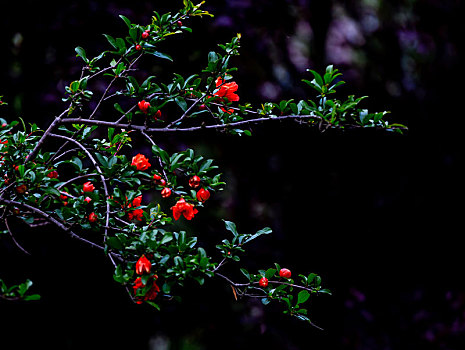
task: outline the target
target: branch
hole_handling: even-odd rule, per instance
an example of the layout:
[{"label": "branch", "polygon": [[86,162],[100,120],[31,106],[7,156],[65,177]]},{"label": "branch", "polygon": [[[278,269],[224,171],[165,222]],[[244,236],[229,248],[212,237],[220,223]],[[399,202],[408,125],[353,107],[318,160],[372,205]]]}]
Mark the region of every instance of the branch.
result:
[{"label": "branch", "polygon": [[280,121],[289,119],[298,120],[296,119],[313,120],[321,120],[321,118],[315,115],[287,115],[285,116],[267,117],[244,120],[225,124],[208,125],[185,128],[146,128],[145,126],[119,123],[97,120],[74,118],[68,118],[61,121],[61,123],[79,123],[83,124],[104,126],[125,129],[132,129],[149,133],[160,132],[190,132],[208,129],[224,129],[249,124],[256,124],[268,121]]},{"label": "branch", "polygon": [[106,218],[104,236],[104,241],[105,243],[108,235],[109,218],[110,210],[110,205],[108,200],[109,196],[109,192],[105,178],[98,164],[90,152],[79,142],[71,138],[61,135],[54,134],[50,134],[51,137],[60,138],[66,140],[75,144],[85,152],[91,161],[98,172],[104,189],[106,202]]}]

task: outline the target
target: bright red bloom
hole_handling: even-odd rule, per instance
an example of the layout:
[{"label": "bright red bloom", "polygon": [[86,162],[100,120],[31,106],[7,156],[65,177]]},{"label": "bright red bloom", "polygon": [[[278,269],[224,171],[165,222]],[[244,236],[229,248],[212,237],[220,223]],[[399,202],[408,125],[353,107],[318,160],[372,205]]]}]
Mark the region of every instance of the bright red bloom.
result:
[{"label": "bright red bloom", "polygon": [[161,180],[161,176],[158,174],[154,174],[153,177],[154,181],[156,182],[160,180]]},{"label": "bright red bloom", "polygon": [[162,199],[163,198],[167,198],[171,195],[172,191],[171,188],[165,187],[161,192]]},{"label": "bright red bloom", "polygon": [[199,187],[201,180],[199,176],[195,175],[191,177],[188,182],[190,187],[195,188]]},{"label": "bright red bloom", "polygon": [[259,285],[262,287],[267,287],[268,285],[268,279],[266,277],[262,277],[259,281]]},{"label": "bright red bloom", "polygon": [[87,203],[91,202],[92,199],[89,197],[85,197],[84,201]]},{"label": "bright red bloom", "polygon": [[62,200],[66,200],[68,198],[66,194],[68,193],[64,194],[66,193],[62,193],[61,195],[60,193],[60,199]]},{"label": "bright red bloom", "polygon": [[[8,144],[8,140],[2,141],[0,139],[0,144]],[[2,126],[3,126],[3,125],[2,124]]]},{"label": "bright red bloom", "polygon": [[[144,301],[149,300],[154,300],[157,296],[160,291],[160,289],[156,283],[156,279],[158,278],[155,274],[153,277],[152,284],[150,288],[146,293],[144,296],[136,296],[137,301],[136,302],[137,304],[141,304],[143,300]],[[146,287],[144,286],[146,285],[142,283],[142,281],[141,277],[139,277],[134,281],[134,285],[133,288],[134,294],[137,294],[138,289]]]},{"label": "bright red bloom", "polygon": [[196,195],[198,201],[203,202],[204,202],[210,198],[210,191],[209,193],[208,189],[203,188],[199,189],[199,190]]},{"label": "bright red bloom", "polygon": [[217,89],[219,86],[219,90],[213,95],[223,98],[224,97],[228,99],[228,102],[237,101],[239,101],[239,96],[235,93],[238,89],[238,86],[236,82],[223,83],[223,81],[220,77],[216,79],[216,85]]},{"label": "bright red bloom", "polygon": [[[142,195],[139,196],[134,198],[132,202],[132,207],[137,207],[141,205],[142,197]],[[131,205],[128,206],[131,207]]]},{"label": "bright red bloom", "polygon": [[291,277],[291,272],[290,270],[286,268],[282,268],[279,272],[280,277],[289,278]]},{"label": "bright red bloom", "polygon": [[229,114],[233,114],[234,112],[234,110],[232,108],[228,109],[223,108],[225,107],[220,107],[220,109],[224,112]]},{"label": "bright red bloom", "polygon": [[145,273],[149,273],[151,269],[151,262],[144,256],[146,255],[142,255],[139,259],[136,264],[136,273],[140,275],[142,275],[145,271]]},{"label": "bright red bloom", "polygon": [[155,121],[156,120],[162,117],[162,113],[161,110],[158,110],[154,115],[153,117]]},{"label": "bright red bloom", "polygon": [[58,178],[58,172],[56,171],[52,171],[50,172],[46,175],[50,178]]},{"label": "bright red bloom", "polygon": [[141,154],[138,154],[132,158],[132,162],[131,165],[136,166],[137,170],[141,170],[143,171],[148,169],[151,165],[148,160],[145,156]]},{"label": "bright red bloom", "polygon": [[91,212],[93,213],[90,213],[88,218],[89,222],[93,223],[97,221],[98,219],[97,214],[96,216],[95,212]]},{"label": "bright red bloom", "polygon": [[198,213],[198,210],[194,208],[195,207],[191,204],[187,203],[184,199],[185,198],[182,198],[171,208],[173,212],[173,216],[175,220],[178,220],[182,214],[187,220],[192,220],[193,216]]},{"label": "bright red bloom", "polygon": [[148,110],[150,107],[151,106],[149,102],[144,101],[146,100],[141,100],[143,101],[138,102],[138,106],[140,110],[141,111],[146,114],[147,114]]},{"label": "bright red bloom", "polygon": [[129,212],[128,215],[129,220],[133,220],[134,219],[138,221],[142,221],[144,211],[142,210],[144,209],[136,209]]},{"label": "bright red bloom", "polygon": [[83,192],[93,192],[95,189],[94,185],[89,181],[83,184]]}]

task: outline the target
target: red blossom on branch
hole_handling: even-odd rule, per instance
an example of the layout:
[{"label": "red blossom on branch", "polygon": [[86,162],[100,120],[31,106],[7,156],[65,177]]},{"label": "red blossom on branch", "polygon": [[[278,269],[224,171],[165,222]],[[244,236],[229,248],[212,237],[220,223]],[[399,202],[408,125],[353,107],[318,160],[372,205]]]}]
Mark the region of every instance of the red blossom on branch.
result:
[{"label": "red blossom on branch", "polygon": [[94,185],[89,181],[83,184],[83,192],[93,192],[95,189]]},{"label": "red blossom on branch", "polygon": [[151,106],[149,102],[144,101],[146,100],[141,100],[143,101],[138,102],[138,106],[140,110],[141,111],[146,114],[147,114],[148,110],[150,107]]},{"label": "red blossom on branch", "polygon": [[210,198],[210,191],[209,193],[208,189],[202,188],[197,192],[196,196],[197,200],[201,202],[204,202]]},{"label": "red blossom on branch", "polygon": [[144,256],[146,255],[142,255],[139,259],[136,264],[136,272],[138,275],[142,275],[145,271],[145,273],[150,273],[151,267],[151,262]]},{"label": "red blossom on branch", "polygon": [[184,198],[182,198],[172,207],[173,215],[174,219],[177,220],[183,215],[187,220],[191,220],[198,211],[199,210],[195,209],[193,205],[186,202]]},{"label": "red blossom on branch", "polygon": [[[160,291],[160,289],[156,283],[157,275],[154,275],[152,280],[152,284],[149,290],[148,290],[144,296],[136,296],[137,301],[135,303],[140,304],[144,301],[150,300],[154,300],[157,296]],[[137,293],[138,290],[145,287],[146,285],[142,283],[142,279],[143,278],[139,277],[134,281],[134,285],[133,288],[134,294],[138,294]]]},{"label": "red blossom on branch", "polygon": [[216,79],[216,85],[217,89],[219,87],[218,91],[214,93],[214,95],[223,98],[227,98],[229,102],[233,102],[239,101],[239,96],[235,93],[238,89],[238,84],[235,82],[224,83],[222,79],[220,77]]},{"label": "red blossom on branch", "polygon": [[148,160],[145,156],[141,154],[138,154],[132,158],[132,162],[131,164],[132,166],[136,166],[137,170],[143,171],[148,169],[151,165]]}]

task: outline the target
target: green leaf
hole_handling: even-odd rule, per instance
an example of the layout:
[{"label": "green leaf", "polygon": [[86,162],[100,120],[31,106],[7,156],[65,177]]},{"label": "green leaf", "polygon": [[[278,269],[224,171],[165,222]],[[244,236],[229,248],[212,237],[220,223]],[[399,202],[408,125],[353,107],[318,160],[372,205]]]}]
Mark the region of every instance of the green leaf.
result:
[{"label": "green leaf", "polygon": [[116,41],[111,35],[103,34],[107,40],[113,48],[118,49],[118,47],[116,43]]},{"label": "green leaf", "polygon": [[129,28],[131,28],[131,22],[127,17],[123,15],[119,15],[120,18],[123,19],[123,20],[126,24],[128,27]]},{"label": "green leaf", "polygon": [[270,234],[272,232],[271,228],[267,227],[264,228],[258,231],[244,242],[245,243],[247,243],[260,236],[266,234]]},{"label": "green leaf", "polygon": [[271,279],[275,274],[277,270],[272,268],[270,268],[265,272],[265,276],[267,279]]},{"label": "green leaf", "polygon": [[157,51],[148,51],[146,52],[160,58],[170,60],[168,61],[173,61],[173,59],[168,55],[164,53]]},{"label": "green leaf", "polygon": [[225,226],[228,231],[232,232],[234,236],[237,236],[238,234],[236,226],[234,222],[228,221],[226,220],[222,220],[225,222]]},{"label": "green leaf", "polygon": [[185,112],[187,109],[188,108],[185,99],[179,96],[175,98],[175,101],[178,106]]},{"label": "green leaf", "polygon": [[31,301],[40,300],[41,298],[42,297],[38,294],[33,294],[31,295],[25,296],[24,299],[26,301]]},{"label": "green leaf", "polygon": [[81,57],[84,61],[86,63],[90,62],[89,61],[87,58],[86,53],[84,49],[81,47],[79,46],[75,48],[75,52],[77,53],[77,57]]},{"label": "green leaf", "polygon": [[242,268],[240,270],[245,277],[250,281],[250,275],[246,269]]},{"label": "green leaf", "polygon": [[303,290],[298,293],[298,297],[297,304],[300,304],[305,302],[309,299],[310,295],[309,291]]}]

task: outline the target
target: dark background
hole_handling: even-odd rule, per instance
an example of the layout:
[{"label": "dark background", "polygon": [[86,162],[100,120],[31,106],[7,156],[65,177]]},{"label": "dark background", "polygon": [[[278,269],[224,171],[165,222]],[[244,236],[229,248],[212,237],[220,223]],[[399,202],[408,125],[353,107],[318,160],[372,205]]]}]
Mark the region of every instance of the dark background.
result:
[{"label": "dark background", "polygon": [[[463,275],[463,169],[462,106],[463,4],[459,1],[392,1],[232,0],[208,2],[207,7],[216,17],[189,21],[195,31],[163,44],[163,49],[174,57],[176,62],[162,67],[185,75],[198,72],[205,64],[208,52],[240,31],[242,35],[242,55],[234,60],[241,101],[255,102],[314,96],[300,81],[309,78],[306,67],[321,71],[330,62],[343,72],[347,85],[339,90],[341,94],[369,95],[363,106],[375,110],[391,110],[390,121],[408,124],[410,132],[403,136],[369,130],[321,134],[316,131],[287,124],[253,127],[254,137],[244,138],[207,134],[200,141],[191,139],[165,140],[168,145],[198,147],[206,156],[215,157],[224,171],[228,190],[210,200],[206,209],[196,217],[196,229],[210,239],[225,235],[220,218],[236,221],[240,231],[251,232],[271,225],[275,233],[250,246],[249,256],[242,264],[251,270],[269,267],[273,261],[291,268],[294,273],[316,272],[322,276],[324,285],[334,294],[311,299],[310,317],[324,332],[281,315],[279,309],[248,301],[235,302],[228,286],[214,280],[202,288],[187,286],[182,304],[169,305],[160,312],[132,304],[122,288],[112,281],[112,267],[100,253],[49,229],[31,232],[21,226],[16,227],[18,238],[33,255],[27,258],[4,237],[0,257],[0,276],[8,281],[34,279],[34,291],[43,295],[39,303],[0,303],[0,349],[219,349],[465,349],[465,283]],[[176,9],[175,4],[144,1],[87,1],[62,2],[42,1],[9,2],[1,5],[0,40],[0,92],[9,104],[1,116],[20,116],[43,127],[65,108],[61,100],[65,85],[79,76],[80,65],[73,48],[83,46],[91,57],[106,49],[103,33],[122,36],[126,25],[116,16],[122,13],[135,22],[147,23],[154,8],[160,12]],[[163,77],[165,71],[154,65],[150,70]]]}]

